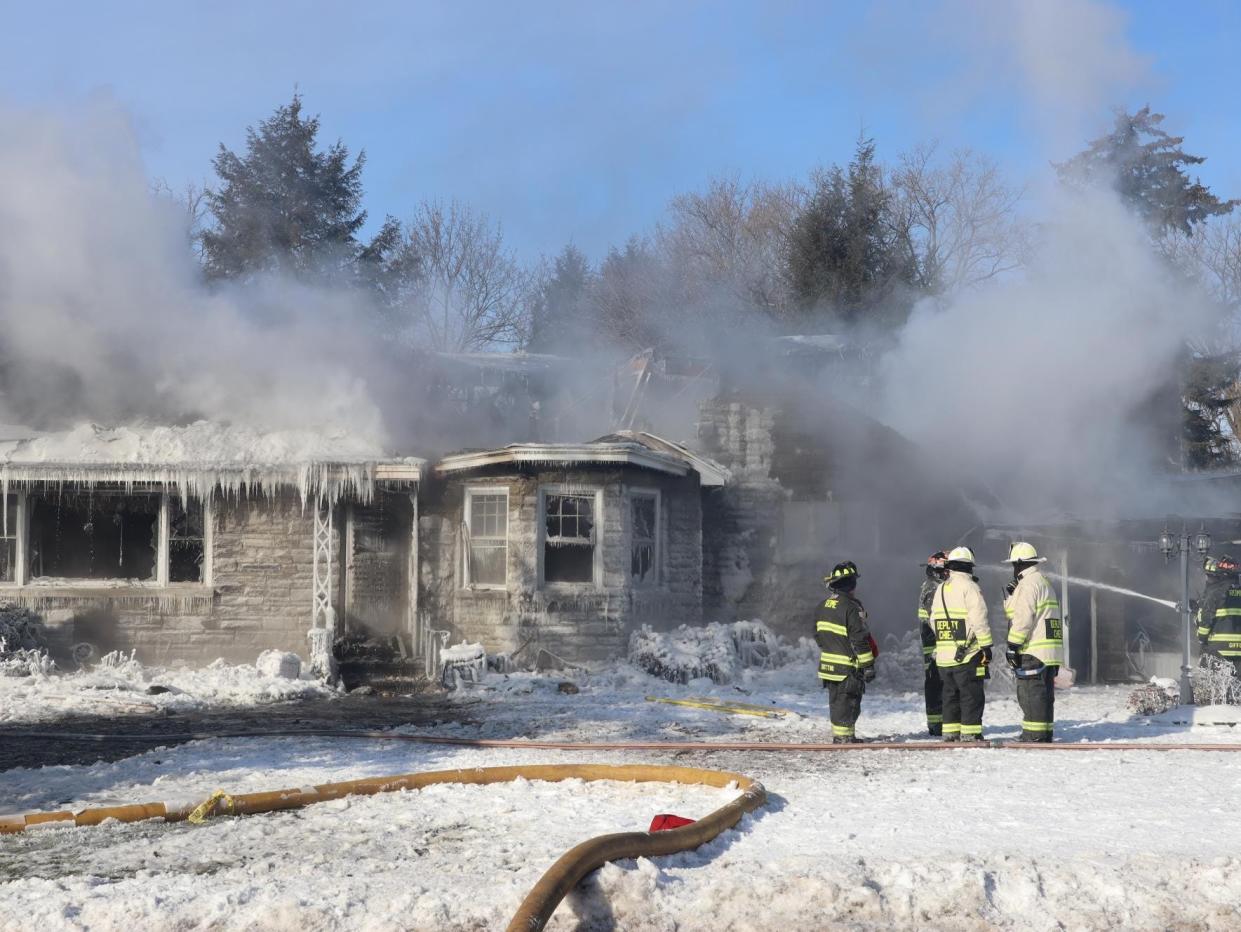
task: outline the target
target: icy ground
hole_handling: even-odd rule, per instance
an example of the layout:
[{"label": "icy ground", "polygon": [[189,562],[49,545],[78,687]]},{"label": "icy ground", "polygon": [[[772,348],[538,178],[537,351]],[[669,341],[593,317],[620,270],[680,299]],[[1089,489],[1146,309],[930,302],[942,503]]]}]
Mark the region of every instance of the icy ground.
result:
[{"label": "icy ground", "polygon": [[[1241,806],[1237,806],[1241,753],[1132,751],[1096,753],[965,750],[944,752],[628,753],[487,750],[326,739],[207,740],[111,763],[0,772],[0,810],[18,810],[208,796],[215,788],[241,792],[421,770],[536,762],[664,762],[741,771],[764,781],[770,804],[699,852],[606,866],[559,908],[552,928],[667,930],[871,928],[1235,928],[1241,925]],[[540,873],[573,844],[597,833],[645,828],[655,813],[703,816],[733,794],[699,787],[520,783],[492,788],[456,786],[341,801],[296,812],[190,824],[112,824],[93,829],[45,828],[0,841],[0,929],[502,929]],[[823,694],[809,662],[747,675],[735,686],[698,682],[676,687],[626,666],[574,679],[578,694],[558,690],[565,677],[496,676],[458,693],[480,726],[447,725],[437,733],[494,738],[821,741],[828,735]],[[1241,743],[1236,709],[1174,710],[1154,719],[1131,719],[1124,709],[1125,689],[1080,687],[1059,696],[1059,740]],[[875,690],[866,696],[860,732],[922,741],[921,695]],[[647,702],[647,696],[715,696],[788,709],[799,714],[771,720]],[[1012,737],[1020,717],[1015,703],[997,682],[986,707],[988,737]]]},{"label": "icy ground", "polygon": [[48,723],[69,715],[123,715],[247,706],[297,699],[327,698],[335,693],[316,679],[291,679],[265,674],[251,665],[227,665],[222,660],[203,668],[152,668],[124,659],[114,664],[66,674],[18,676],[0,675],[0,724]]}]

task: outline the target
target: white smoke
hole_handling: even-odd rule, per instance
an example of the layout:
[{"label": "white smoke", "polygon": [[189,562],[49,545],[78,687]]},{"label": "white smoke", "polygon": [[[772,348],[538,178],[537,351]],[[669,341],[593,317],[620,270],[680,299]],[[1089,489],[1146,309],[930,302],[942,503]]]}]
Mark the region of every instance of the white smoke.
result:
[{"label": "white smoke", "polygon": [[[924,302],[916,309],[895,350],[881,364],[880,416],[924,445],[929,458],[950,467],[960,478],[989,485],[1014,513],[1050,515],[1065,509],[1100,515],[1129,508],[1140,497],[1151,497],[1153,476],[1175,465],[1179,435],[1178,367],[1188,343],[1214,324],[1216,311],[1205,297],[1172,274],[1152,247],[1150,231],[1109,189],[1065,191],[1048,169],[1030,187],[1040,195],[1030,209],[1038,224],[1037,244],[1025,270],[1013,279],[939,303]],[[1039,129],[1046,162],[1065,160],[1109,126],[1110,107],[1149,79],[1142,59],[1125,40],[1126,17],[1113,5],[1079,0],[1054,0],[1039,4],[1003,3],[968,6],[979,25],[970,54],[1000,69],[995,76],[1017,91],[1012,105]]]},{"label": "white smoke", "polygon": [[346,294],[270,280],[245,288],[210,291],[203,286],[186,238],[185,220],[175,203],[152,192],[129,121],[117,107],[97,102],[67,113],[37,112],[0,104],[0,342],[9,395],[0,401],[5,419],[32,418],[53,427],[84,418],[117,424],[146,418],[166,423],[208,417],[264,428],[345,427],[380,446],[386,437],[380,410],[360,377],[369,348],[366,310]]},{"label": "white smoke", "polygon": [[[1211,306],[1173,277],[1157,258],[1142,227],[1109,191],[1093,191],[1056,197],[1039,246],[1023,278],[958,298],[942,308],[925,301],[914,313],[895,351],[882,361],[883,417],[961,475],[980,478],[1011,494],[1019,488],[1030,499],[1051,497],[1048,504],[1069,507],[1123,498],[1161,465],[1160,440],[1175,448],[1176,399],[1161,412],[1156,396],[1176,381],[1176,368],[1189,337],[1212,322]],[[1167,415],[1166,424],[1151,420],[1151,411]]]}]

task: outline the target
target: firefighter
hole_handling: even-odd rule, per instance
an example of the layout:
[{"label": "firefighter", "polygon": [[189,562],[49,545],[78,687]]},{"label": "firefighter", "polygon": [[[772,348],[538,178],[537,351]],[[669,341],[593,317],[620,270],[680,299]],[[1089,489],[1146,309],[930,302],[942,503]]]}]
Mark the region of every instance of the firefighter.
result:
[{"label": "firefighter", "polygon": [[947,577],[946,554],[942,551],[937,551],[928,558],[925,569],[925,578],[921,585],[918,614],[920,639],[922,647],[924,667],[924,693],[928,734],[939,737],[942,733],[942,683],[934,657],[936,635],[931,623],[931,606],[934,595],[939,585]]},{"label": "firefighter", "polygon": [[984,599],[973,573],[976,560],[970,547],[955,547],[947,556],[946,565],[948,576],[936,589],[932,599],[931,619],[936,635],[934,658],[942,683],[942,733],[945,741],[982,741],[982,721],[985,702],[985,681],[989,676],[993,642]]},{"label": "firefighter", "polygon": [[1004,609],[1009,625],[1006,647],[1006,661],[1015,673],[1017,697],[1022,714],[1021,742],[1052,742],[1054,721],[1054,680],[1064,657],[1063,633],[1060,607],[1054,588],[1037,567],[1045,561],[1029,542],[1012,543],[1006,563],[1012,566],[1013,579],[1006,587]]},{"label": "firefighter", "polygon": [[828,692],[833,744],[856,743],[855,726],[861,710],[861,701],[866,685],[875,678],[875,657],[866,621],[865,609],[854,593],[859,578],[858,569],[852,561],[846,561],[836,565],[824,580],[830,594],[817,613],[815,638],[821,652],[818,675]]},{"label": "firefighter", "polygon": [[1236,675],[1241,678],[1241,578],[1238,573],[1241,569],[1230,556],[1224,555],[1216,559],[1207,557],[1204,562],[1204,570],[1207,576],[1206,588],[1198,610],[1198,636],[1204,654],[1212,655],[1232,663]]}]

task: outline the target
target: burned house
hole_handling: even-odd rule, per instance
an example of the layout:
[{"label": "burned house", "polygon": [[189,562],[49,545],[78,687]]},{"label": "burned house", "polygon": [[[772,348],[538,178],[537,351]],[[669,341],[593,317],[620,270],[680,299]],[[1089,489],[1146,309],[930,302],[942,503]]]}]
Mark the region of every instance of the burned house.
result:
[{"label": "burned house", "polygon": [[60,435],[10,429],[0,444],[0,480],[4,484],[0,552],[0,600],[28,607],[43,617],[57,651],[84,660],[112,650],[134,651],[142,660],[208,662],[219,657],[249,661],[266,648],[315,655],[324,666],[334,637],[356,625],[377,625],[392,632],[407,631],[412,605],[407,585],[421,460],[377,458],[347,443],[333,444],[313,435],[266,435],[200,422],[184,427],[102,429],[88,425]]},{"label": "burned house", "polygon": [[680,446],[649,435],[625,432],[582,444],[515,444],[497,449],[448,456],[437,463],[422,490],[421,610],[457,637],[483,644],[490,653],[505,653],[518,662],[534,662],[541,652],[575,663],[623,655],[630,631],[642,623],[698,623],[702,618],[703,491],[723,485],[726,474],[719,467]]}]

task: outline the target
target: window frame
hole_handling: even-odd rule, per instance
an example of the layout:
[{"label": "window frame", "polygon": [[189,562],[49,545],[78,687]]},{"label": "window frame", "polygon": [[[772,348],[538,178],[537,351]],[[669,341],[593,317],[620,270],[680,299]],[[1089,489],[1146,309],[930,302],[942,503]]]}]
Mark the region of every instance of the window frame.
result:
[{"label": "window frame", "polygon": [[[471,590],[504,591],[508,589],[509,569],[509,556],[512,526],[510,504],[510,491],[508,485],[468,485],[464,489],[462,549],[461,561],[462,573],[462,588]],[[502,495],[504,499],[505,527],[504,546],[504,581],[500,583],[477,582],[471,578],[471,560],[470,551],[473,538],[471,527],[473,508],[473,500],[476,496]],[[497,538],[482,538],[486,540],[492,540]]]},{"label": "window frame", "polygon": [[[538,582],[540,589],[603,589],[603,530],[605,526],[604,497],[602,487],[586,487],[567,484],[546,484],[539,486],[537,517],[537,548]],[[547,544],[547,500],[549,496],[568,496],[593,499],[594,536],[592,558],[592,577],[590,581],[550,581],[546,578],[545,555]]]},{"label": "window frame", "polygon": [[24,588],[112,589],[117,588],[166,589],[180,590],[185,589],[200,590],[213,586],[213,538],[214,534],[213,505],[209,499],[200,501],[203,512],[203,560],[202,579],[197,582],[170,582],[170,504],[173,493],[163,491],[141,492],[117,492],[130,495],[151,494],[160,496],[155,578],[139,579],[116,577],[95,579],[60,577],[32,577],[29,563],[30,507],[28,490],[9,492],[18,496],[17,570],[13,581],[0,581],[0,590]]},{"label": "window frame", "polygon": [[[661,490],[656,488],[640,487],[627,488],[626,500],[628,505],[627,511],[628,577],[631,586],[640,589],[657,588],[664,584],[664,576],[662,564],[663,552],[663,515]],[[633,550],[635,542],[633,511],[633,501],[639,498],[653,499],[654,503],[653,546],[652,563],[653,577],[640,582],[633,574],[632,568]]]}]

